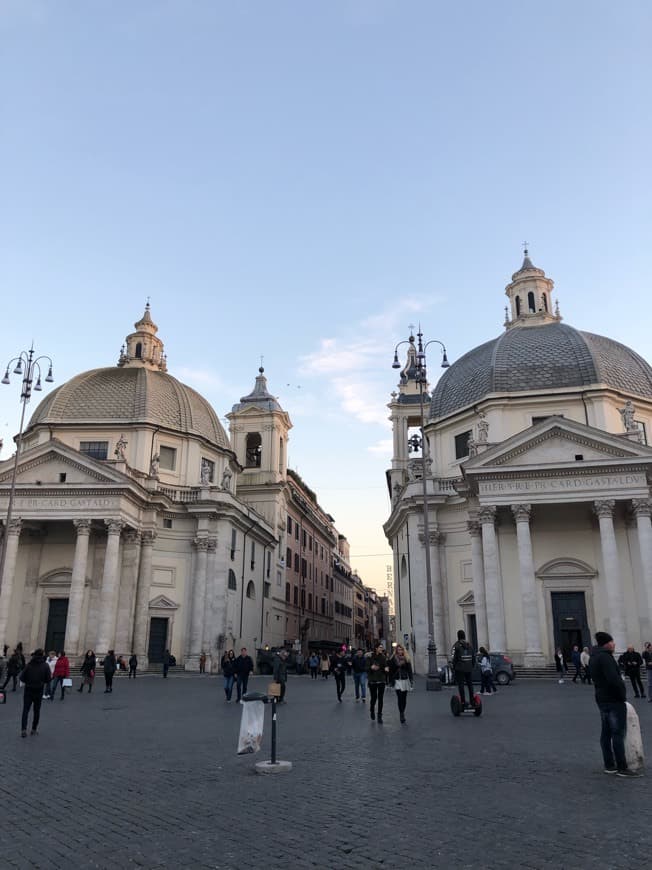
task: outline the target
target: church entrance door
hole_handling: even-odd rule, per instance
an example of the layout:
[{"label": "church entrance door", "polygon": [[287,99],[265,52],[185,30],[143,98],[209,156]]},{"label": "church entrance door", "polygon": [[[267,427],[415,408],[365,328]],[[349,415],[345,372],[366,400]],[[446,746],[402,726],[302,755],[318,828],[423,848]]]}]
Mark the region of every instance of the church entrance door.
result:
[{"label": "church entrance door", "polygon": [[587,621],[585,596],[584,592],[551,592],[554,629],[554,636],[555,648],[560,647],[566,659],[570,661],[573,646],[577,645],[581,651],[584,646],[590,647],[590,634]]},{"label": "church entrance door", "polygon": [[69,599],[49,599],[48,617],[44,650],[46,654],[50,651],[60,652],[64,646]]},{"label": "church entrance door", "polygon": [[148,651],[148,659],[150,663],[162,663],[165,650],[167,646],[168,626],[169,618],[152,617],[150,621],[150,627]]}]

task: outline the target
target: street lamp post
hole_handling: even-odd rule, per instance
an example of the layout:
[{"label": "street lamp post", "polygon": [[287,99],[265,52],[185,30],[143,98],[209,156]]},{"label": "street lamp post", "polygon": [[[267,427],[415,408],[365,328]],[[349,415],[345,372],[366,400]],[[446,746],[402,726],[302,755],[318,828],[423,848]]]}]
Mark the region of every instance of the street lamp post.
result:
[{"label": "street lamp post", "polygon": [[[437,664],[437,649],[435,635],[432,581],[430,549],[429,511],[427,485],[427,478],[429,462],[428,455],[428,441],[425,434],[424,407],[424,390],[427,384],[426,350],[429,345],[435,343],[440,345],[443,353],[441,366],[446,369],[449,365],[445,345],[440,340],[430,340],[424,346],[422,333],[419,327],[416,354],[416,379],[419,388],[421,436],[413,435],[409,442],[410,451],[421,448],[424,544],[425,552],[426,586],[428,630],[429,635],[428,648],[428,660],[427,691],[440,691],[442,687]],[[396,345],[392,367],[396,369],[400,367],[397,350],[403,344],[409,344],[414,348],[415,336],[411,334],[407,341],[400,342]]]},{"label": "street lamp post", "polygon": [[53,364],[50,357],[44,355],[35,358],[33,344],[29,351],[22,351],[7,364],[5,374],[0,383],[6,385],[10,384],[9,370],[13,365],[13,374],[22,376],[22,381],[20,401],[22,405],[19,430],[16,442],[16,450],[10,487],[5,529],[5,538],[0,558],[0,640],[4,639],[9,612],[11,588],[13,584],[13,577],[4,577],[8,539],[7,537],[12,519],[18,465],[21,448],[26,407],[31,397],[32,390],[41,392],[42,384],[41,361],[47,360],[48,370],[44,379],[48,384],[53,382]]}]

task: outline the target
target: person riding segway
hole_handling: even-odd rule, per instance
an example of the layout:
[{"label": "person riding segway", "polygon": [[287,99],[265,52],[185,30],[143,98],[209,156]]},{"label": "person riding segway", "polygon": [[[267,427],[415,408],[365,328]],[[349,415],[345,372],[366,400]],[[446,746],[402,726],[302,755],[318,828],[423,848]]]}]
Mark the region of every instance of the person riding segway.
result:
[{"label": "person riding segway", "polygon": [[[471,711],[478,717],[482,712],[482,705],[479,696],[474,694],[472,678],[472,672],[474,660],[474,655],[471,644],[467,641],[464,630],[458,630],[457,635],[458,639],[453,648],[452,664],[459,693],[459,697],[454,695],[451,699],[451,708],[453,715],[458,716],[465,711]],[[468,706],[465,702],[465,684],[468,689],[469,699]]]}]

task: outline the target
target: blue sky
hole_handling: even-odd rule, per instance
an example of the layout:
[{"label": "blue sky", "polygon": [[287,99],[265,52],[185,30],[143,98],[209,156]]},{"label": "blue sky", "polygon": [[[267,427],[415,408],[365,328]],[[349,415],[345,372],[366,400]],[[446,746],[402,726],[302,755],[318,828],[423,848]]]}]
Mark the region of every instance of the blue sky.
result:
[{"label": "blue sky", "polygon": [[[113,364],[148,295],[167,350],[171,373],[203,392],[222,417],[251,388],[262,353],[270,386],[294,419],[288,455],[352,544],[353,563],[366,582],[384,589],[389,550],[380,527],[390,509],[383,474],[389,463],[386,403],[397,379],[391,365],[394,344],[407,336],[409,323],[421,321],[426,337],[444,340],[452,360],[501,331],[505,285],[521,260],[521,241],[528,239],[532,259],[554,279],[564,321],[621,340],[651,360],[648,307],[652,219],[650,61],[652,14],[648,2],[453,3],[362,0],[343,2],[211,2],[207,0],[116,2],[0,0],[0,270],[2,293],[1,349],[7,359],[34,340],[38,350],[54,357],[57,384],[87,368]],[[16,386],[0,388],[0,437],[8,444],[19,423]]]}]

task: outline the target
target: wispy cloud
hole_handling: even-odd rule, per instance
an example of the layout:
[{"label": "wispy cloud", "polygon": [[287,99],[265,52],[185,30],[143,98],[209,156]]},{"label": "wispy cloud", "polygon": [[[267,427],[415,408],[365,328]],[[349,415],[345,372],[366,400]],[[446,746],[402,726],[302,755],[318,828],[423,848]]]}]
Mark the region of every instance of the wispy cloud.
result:
[{"label": "wispy cloud", "polygon": [[192,386],[205,387],[209,386],[215,389],[222,389],[224,385],[222,380],[215,371],[208,369],[195,368],[182,366],[177,373],[180,380],[187,383]]},{"label": "wispy cloud", "polygon": [[393,442],[391,438],[383,439],[374,444],[367,447],[368,452],[384,456],[391,456],[393,447]]}]

